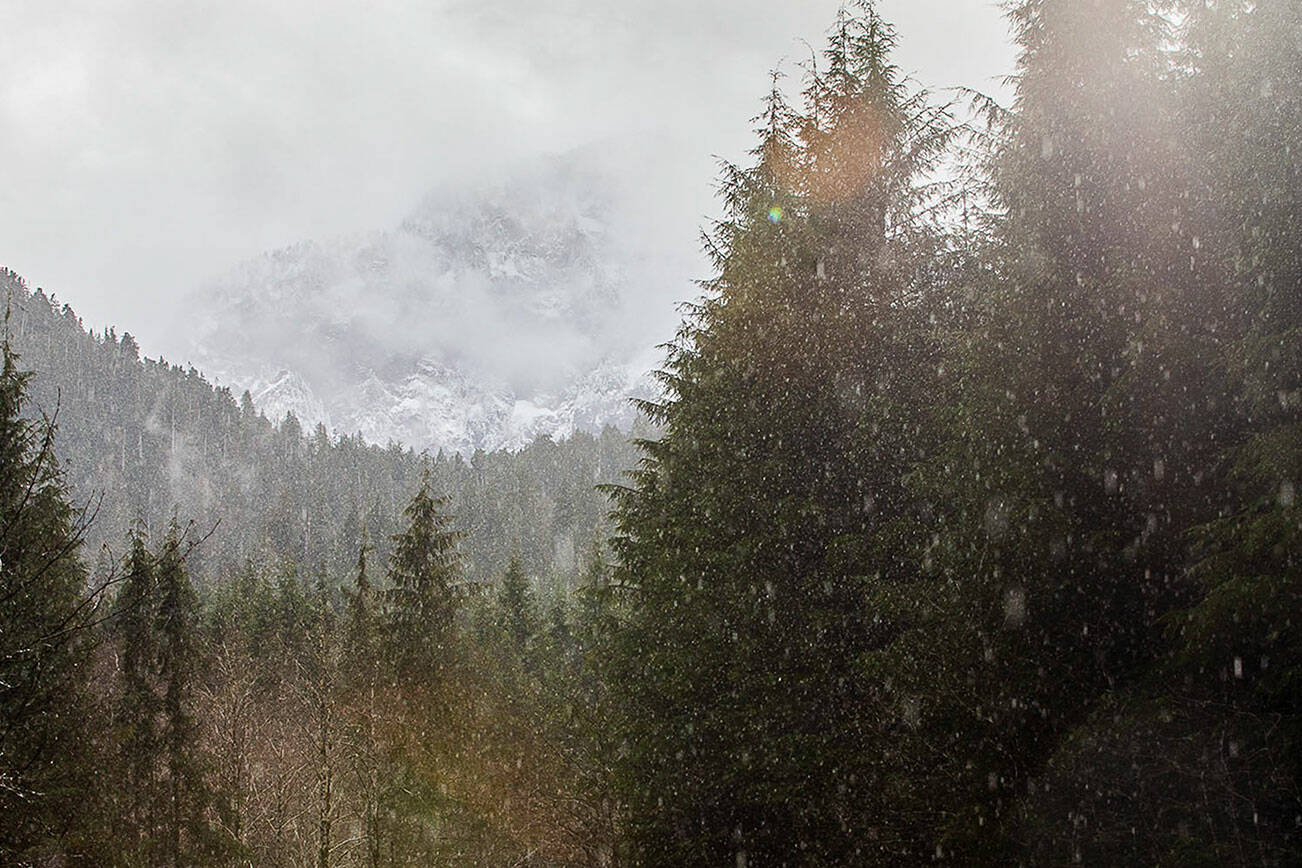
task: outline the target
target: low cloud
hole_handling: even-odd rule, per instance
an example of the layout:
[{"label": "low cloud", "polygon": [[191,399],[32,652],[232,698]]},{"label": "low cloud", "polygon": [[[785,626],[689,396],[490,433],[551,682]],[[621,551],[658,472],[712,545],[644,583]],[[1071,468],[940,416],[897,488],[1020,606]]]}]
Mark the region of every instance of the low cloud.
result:
[{"label": "low cloud", "polygon": [[[183,353],[168,323],[180,297],[235,262],[294,241],[392,227],[432,187],[456,179],[495,178],[505,164],[580,147],[608,146],[644,215],[646,232],[661,248],[695,253],[697,230],[713,211],[714,153],[739,160],[751,142],[749,127],[771,65],[805,57],[835,15],[837,0],[716,0],[707,4],[686,0],[444,0],[440,2],[309,0],[196,0],[182,4],[160,0],[20,0],[0,7],[0,31],[9,35],[0,73],[0,261],[73,303],[92,325],[118,324],[140,334],[145,352]],[[881,9],[901,23],[901,65],[927,83],[984,86],[1011,66],[996,9],[978,0],[892,0]],[[665,287],[651,305],[659,311],[695,292],[689,284]]]}]

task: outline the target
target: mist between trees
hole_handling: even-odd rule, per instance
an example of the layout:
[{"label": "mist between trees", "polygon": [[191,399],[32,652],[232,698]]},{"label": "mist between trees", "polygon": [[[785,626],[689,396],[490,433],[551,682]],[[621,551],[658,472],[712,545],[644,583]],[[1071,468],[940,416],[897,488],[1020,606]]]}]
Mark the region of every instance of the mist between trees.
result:
[{"label": "mist between trees", "polygon": [[788,77],[774,73],[749,165],[722,167],[723,218],[704,239],[715,269],[666,354],[663,399],[641,405],[650,422],[633,445],[619,432],[537,443],[518,453],[432,458],[267,420],[193,372],[142,359],[129,336],[86,334],[72,312],[13,276],[0,409],[0,851],[11,864],[224,865],[800,865],[1005,864],[1290,865],[1301,859],[1302,677],[1302,343],[1302,1],[1024,0],[1008,10],[1021,55],[1010,109],[968,93],[951,105],[914,87],[889,61],[895,33],[865,2],[842,11],[822,52]]}]

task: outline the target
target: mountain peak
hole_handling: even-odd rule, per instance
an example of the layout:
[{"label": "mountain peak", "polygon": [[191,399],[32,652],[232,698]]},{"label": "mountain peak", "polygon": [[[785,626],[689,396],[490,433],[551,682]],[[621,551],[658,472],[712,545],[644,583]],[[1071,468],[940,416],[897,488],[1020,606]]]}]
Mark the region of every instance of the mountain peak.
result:
[{"label": "mountain peak", "polygon": [[558,437],[611,424],[627,427],[634,416],[626,397],[650,392],[649,382],[633,359],[628,299],[636,290],[627,275],[640,271],[633,245],[619,243],[618,199],[600,175],[572,159],[555,159],[484,188],[444,188],[431,192],[395,230],[317,242],[309,240],[257,257],[203,288],[193,300],[200,324],[193,351],[196,362],[226,384],[250,390],[256,405],[274,419],[292,411],[307,427],[319,422],[380,444],[396,440],[420,449],[460,451],[522,446],[543,433]]}]

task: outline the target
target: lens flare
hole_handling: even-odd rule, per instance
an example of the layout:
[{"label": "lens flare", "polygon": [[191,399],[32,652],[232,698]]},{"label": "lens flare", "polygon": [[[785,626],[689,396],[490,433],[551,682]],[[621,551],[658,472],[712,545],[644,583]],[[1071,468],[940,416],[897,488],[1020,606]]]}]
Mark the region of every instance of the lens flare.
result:
[{"label": "lens flare", "polygon": [[769,209],[768,215],[768,219],[771,223],[776,224],[780,223],[783,218],[783,209],[779,206],[774,206]]}]

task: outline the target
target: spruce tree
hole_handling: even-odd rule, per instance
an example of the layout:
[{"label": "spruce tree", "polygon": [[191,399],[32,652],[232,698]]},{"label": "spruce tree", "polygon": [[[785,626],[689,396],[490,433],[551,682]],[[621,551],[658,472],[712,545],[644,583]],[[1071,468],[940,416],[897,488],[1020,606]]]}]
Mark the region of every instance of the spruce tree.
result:
[{"label": "spruce tree", "polygon": [[996,207],[981,254],[988,264],[973,275],[975,314],[951,337],[944,396],[926,427],[939,432],[942,448],[911,476],[914,492],[936,510],[902,633],[872,661],[886,688],[882,695],[899,729],[885,785],[893,840],[884,845],[891,859],[920,859],[941,856],[994,863],[1016,860],[1018,801],[1068,730],[1103,691],[1135,670],[1151,628],[1153,592],[1163,587],[1159,565],[1137,547],[1147,523],[1133,504],[1154,472],[1154,444],[1168,432],[1155,430],[1127,387],[1145,297],[1166,287],[1153,284],[1154,262],[1166,263],[1165,238],[1153,236],[1151,203],[1164,201],[1167,94],[1162,89],[1161,22],[1141,1],[1030,0],[1010,8],[1020,55],[1015,106],[996,128],[988,191]]},{"label": "spruce tree", "polygon": [[57,857],[86,809],[91,780],[87,763],[87,718],[88,640],[96,598],[90,594],[87,572],[81,561],[82,518],[71,502],[64,476],[52,450],[56,429],[51,419],[25,417],[28,374],[20,370],[8,340],[6,316],[0,373],[0,861],[19,863]]},{"label": "spruce tree", "polygon": [[156,844],[163,813],[161,786],[158,773],[158,759],[162,752],[159,718],[161,706],[156,667],[158,637],[155,626],[155,612],[157,601],[157,571],[154,557],[148,549],[143,528],[137,527],[129,537],[129,551],[123,563],[123,583],[114,602],[114,631],[118,651],[120,685],[115,713],[115,741],[120,752],[124,775],[117,800],[129,844],[143,860]]},{"label": "spruce tree", "polygon": [[1179,621],[1185,652],[1212,671],[1236,672],[1228,680],[1244,682],[1233,701],[1260,711],[1284,712],[1294,722],[1302,712],[1295,687],[1302,665],[1302,645],[1296,632],[1302,597],[1298,556],[1302,548],[1302,525],[1295,491],[1302,483],[1302,306],[1296,288],[1302,280],[1302,228],[1297,223],[1302,200],[1302,166],[1297,135],[1302,134],[1302,46],[1295,37],[1302,25],[1302,3],[1281,2],[1258,4],[1230,3],[1190,10],[1199,103],[1216,127],[1242,129],[1244,135],[1224,141],[1204,132],[1208,175],[1214,178],[1215,202],[1227,212],[1224,222],[1235,230],[1225,255],[1233,258],[1227,274],[1244,313],[1242,329],[1221,359],[1238,392],[1236,436],[1224,449],[1233,498],[1221,516],[1199,528],[1200,559],[1194,572],[1203,591],[1187,622]]},{"label": "spruce tree", "polygon": [[905,89],[888,59],[894,31],[863,3],[836,22],[822,69],[813,71],[803,114],[788,107],[775,83],[761,118],[755,168],[726,167],[722,191],[730,215],[707,242],[720,272],[683,328],[662,375],[670,399],[645,407],[665,433],[650,444],[632,487],[618,490],[617,584],[628,590],[628,616],[619,631],[612,675],[628,750],[620,770],[634,861],[639,864],[852,863],[863,861],[877,814],[870,766],[879,747],[871,738],[874,686],[860,672],[859,659],[876,643],[869,600],[874,582],[899,581],[909,569],[900,545],[871,545],[908,509],[903,476],[925,439],[914,424],[931,368],[924,314],[914,305],[923,223],[919,218],[920,176],[944,148],[950,134],[944,113]]},{"label": "spruce tree", "polygon": [[367,557],[370,547],[364,528],[354,574],[354,588],[347,594],[341,668],[346,695],[347,730],[345,734],[353,783],[361,803],[364,864],[376,868],[380,865],[384,846],[381,822],[381,811],[386,786],[384,760],[378,732],[381,696],[381,665],[377,617],[377,596],[368,575]]},{"label": "spruce tree", "polygon": [[430,470],[426,466],[418,490],[404,510],[407,528],[393,538],[394,549],[388,566],[388,587],[385,593],[385,639],[390,650],[390,660],[400,681],[418,684],[434,678],[445,661],[457,602],[456,594],[461,575],[457,544],[462,535],[451,529],[450,518],[445,514],[446,500],[433,494]]},{"label": "spruce tree", "polygon": [[1187,815],[1200,815],[1199,836],[1186,842],[1169,833],[1152,835],[1152,847],[1199,849],[1226,863],[1282,864],[1295,859],[1302,845],[1296,820],[1302,810],[1298,784],[1302,769],[1302,515],[1295,492],[1302,483],[1302,267],[1302,160],[1298,152],[1302,126],[1302,2],[1284,0],[1266,3],[1186,4],[1189,77],[1186,109],[1208,191],[1204,205],[1218,220],[1207,240],[1211,255],[1220,255],[1234,329],[1216,358],[1234,390],[1233,416],[1217,439],[1218,461],[1208,464],[1208,474],[1228,496],[1216,515],[1196,528],[1190,607],[1166,621],[1179,653],[1174,674],[1185,683],[1184,727],[1168,737],[1175,744],[1198,744],[1206,755],[1218,755],[1228,743],[1234,752],[1198,803],[1188,797],[1173,799]]},{"label": "spruce tree", "polygon": [[363,528],[354,571],[352,589],[346,590],[345,619],[343,635],[345,661],[343,665],[346,682],[351,689],[373,688],[377,677],[378,655],[375,645],[376,641],[377,595],[368,574],[368,554],[372,549]]},{"label": "spruce tree", "polygon": [[337,699],[340,664],[335,618],[322,572],[318,578],[314,594],[316,610],[311,629],[311,648],[300,675],[304,688],[306,705],[313,719],[314,755],[316,794],[315,809],[317,830],[315,863],[318,868],[327,868],[331,864],[337,811],[336,757],[338,748]]},{"label": "spruce tree", "polygon": [[157,635],[155,666],[159,692],[159,735],[165,808],[159,845],[163,865],[183,865],[211,855],[218,842],[208,826],[209,795],[206,789],[198,737],[195,694],[201,670],[201,650],[198,646],[197,600],[186,569],[183,555],[184,536],[178,524],[173,520],[156,557],[156,598],[153,627]]},{"label": "spruce tree", "polygon": [[538,614],[531,587],[518,555],[513,555],[501,579],[496,600],[498,629],[514,655],[521,661],[538,631]]}]

